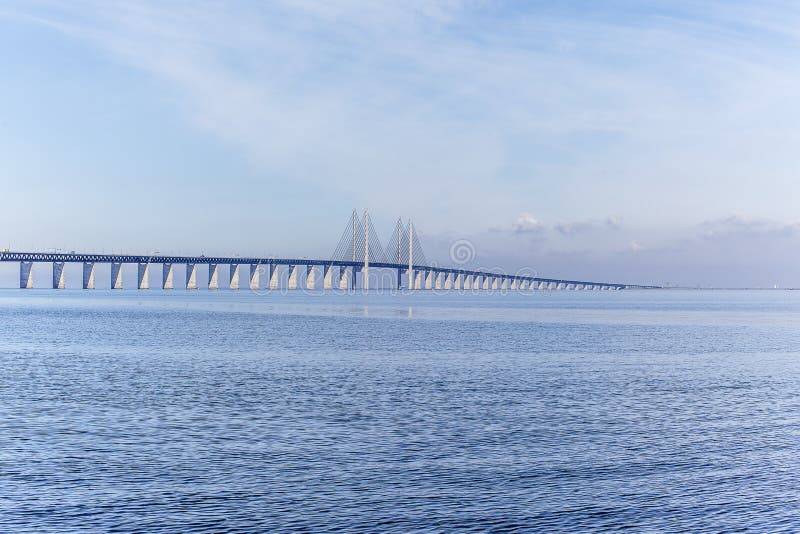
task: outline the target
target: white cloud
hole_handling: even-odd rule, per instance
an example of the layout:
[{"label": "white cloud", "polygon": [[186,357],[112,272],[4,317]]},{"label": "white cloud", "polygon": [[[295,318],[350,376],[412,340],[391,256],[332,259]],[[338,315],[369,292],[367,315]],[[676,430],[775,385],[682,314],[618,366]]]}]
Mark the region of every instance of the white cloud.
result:
[{"label": "white cloud", "polygon": [[644,250],[644,248],[637,240],[633,240],[629,242],[628,246],[628,250],[632,252],[640,252],[640,251]]},{"label": "white cloud", "polygon": [[544,224],[532,214],[526,212],[519,215],[514,219],[511,226],[513,231],[518,234],[531,233],[536,233],[541,232],[544,228]]}]

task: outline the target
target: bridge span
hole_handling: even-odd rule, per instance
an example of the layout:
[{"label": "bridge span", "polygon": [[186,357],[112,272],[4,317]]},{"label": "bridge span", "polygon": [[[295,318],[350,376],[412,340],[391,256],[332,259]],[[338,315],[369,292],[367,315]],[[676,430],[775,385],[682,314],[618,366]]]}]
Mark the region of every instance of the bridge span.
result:
[{"label": "bridge span", "polygon": [[111,289],[123,289],[123,265],[137,265],[137,289],[149,289],[151,266],[161,265],[161,289],[175,288],[174,265],[186,265],[184,288],[198,289],[198,265],[208,266],[207,289],[220,289],[220,269],[228,269],[227,288],[239,289],[241,285],[242,266],[247,266],[247,287],[254,289],[281,289],[281,269],[289,269],[285,289],[319,289],[318,274],[322,279],[321,289],[356,290],[357,273],[361,273],[361,288],[370,289],[370,268],[395,271],[394,288],[417,290],[614,290],[656,287],[604,282],[540,277],[521,273],[510,274],[433,265],[427,262],[411,221],[405,226],[399,220],[386,254],[372,228],[368,212],[361,219],[354,211],[336,250],[330,258],[320,259],[293,258],[118,254],[0,251],[0,262],[18,262],[20,266],[20,288],[34,288],[33,263],[52,263],[52,289],[66,288],[65,263],[79,263],[83,265],[82,289],[95,289],[95,268],[96,264],[111,264]]}]

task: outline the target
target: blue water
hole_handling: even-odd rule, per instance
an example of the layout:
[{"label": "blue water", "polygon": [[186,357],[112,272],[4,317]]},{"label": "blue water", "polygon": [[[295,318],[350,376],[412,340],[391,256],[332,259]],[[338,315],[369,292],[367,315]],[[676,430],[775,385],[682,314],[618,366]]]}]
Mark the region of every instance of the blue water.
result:
[{"label": "blue water", "polygon": [[246,291],[182,292],[3,290],[0,301],[0,532],[145,531],[149,532],[224,531],[593,531],[627,529],[635,531],[800,531],[800,292],[622,291],[468,296],[435,294],[387,295],[254,294]]}]

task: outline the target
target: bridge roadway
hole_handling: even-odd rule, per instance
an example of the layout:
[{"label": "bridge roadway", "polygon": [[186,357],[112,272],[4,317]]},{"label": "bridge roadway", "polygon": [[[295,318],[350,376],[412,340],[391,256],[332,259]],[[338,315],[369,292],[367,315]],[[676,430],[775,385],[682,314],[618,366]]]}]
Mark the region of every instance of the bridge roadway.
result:
[{"label": "bridge roadway", "polygon": [[[297,287],[297,266],[306,266],[307,288],[313,289],[316,278],[313,267],[321,265],[324,269],[324,289],[333,288],[331,267],[337,267],[340,271],[338,287],[342,289],[355,288],[355,277],[350,275],[354,272],[364,272],[365,268],[392,269],[397,271],[397,282],[400,287],[402,272],[408,273],[410,266],[396,263],[353,261],[295,258],[151,255],[26,252],[5,251],[0,253],[0,262],[20,262],[20,288],[33,288],[31,264],[48,262],[53,264],[53,288],[64,288],[63,263],[84,263],[83,288],[88,289],[94,288],[94,263],[112,263],[112,288],[121,288],[121,264],[137,264],[139,268],[138,289],[149,288],[149,264],[163,264],[162,288],[172,288],[172,264],[187,264],[186,287],[190,290],[196,288],[196,264],[209,265],[209,288],[217,289],[218,266],[227,264],[231,270],[231,288],[238,289],[239,265],[250,265],[250,288],[259,288],[259,268],[266,268],[270,289],[277,289],[278,266],[290,266],[289,286],[291,290]],[[414,289],[601,289],[607,290],[636,289],[652,289],[658,287],[615,283],[549,278],[429,265],[413,265],[409,279]]]}]

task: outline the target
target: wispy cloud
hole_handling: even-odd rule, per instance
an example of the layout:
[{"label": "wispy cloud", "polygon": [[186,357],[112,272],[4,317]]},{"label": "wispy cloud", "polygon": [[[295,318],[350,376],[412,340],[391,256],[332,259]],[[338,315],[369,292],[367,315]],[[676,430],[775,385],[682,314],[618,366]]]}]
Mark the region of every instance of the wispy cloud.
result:
[{"label": "wispy cloud", "polygon": [[[800,87],[794,73],[800,62],[799,10],[786,2],[757,6],[742,2],[673,3],[659,7],[618,4],[595,5],[574,13],[568,6],[530,10],[472,1],[426,2],[325,2],[313,0],[270,2],[106,2],[79,0],[70,3],[24,2],[7,9],[96,45],[99,49],[168,83],[182,98],[192,123],[214,134],[280,179],[335,183],[361,201],[434,215],[441,195],[451,196],[460,207],[452,216],[469,225],[475,208],[489,205],[494,214],[521,210],[520,196],[533,196],[543,185],[560,192],[573,188],[638,218],[649,216],[630,200],[655,189],[667,214],[682,201],[681,182],[665,175],[678,173],[693,182],[700,176],[725,199],[724,170],[755,168],[743,160],[756,150],[766,150],[778,162],[789,157],[782,144],[749,139],[745,131],[795,131],[796,106],[791,104]],[[429,194],[414,199],[363,192],[389,189],[397,183]],[[611,187],[600,188],[598,165],[617,174]],[[559,219],[562,203],[557,200],[542,215]],[[562,224],[563,232],[579,231],[580,223]],[[674,162],[696,160],[687,173]],[[775,181],[789,182],[783,173]]]},{"label": "wispy cloud", "polygon": [[603,219],[592,219],[557,223],[554,227],[555,231],[564,236],[572,236],[592,231],[611,230],[616,230],[620,229],[620,222],[618,218],[614,216],[610,216]]},{"label": "wispy cloud", "polygon": [[701,236],[706,239],[727,239],[739,236],[758,237],[771,236],[775,237],[792,238],[800,236],[800,221],[783,222],[764,218],[755,218],[739,214],[735,214],[724,218],[704,222],[699,225]]}]

